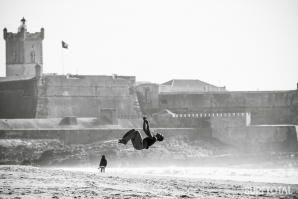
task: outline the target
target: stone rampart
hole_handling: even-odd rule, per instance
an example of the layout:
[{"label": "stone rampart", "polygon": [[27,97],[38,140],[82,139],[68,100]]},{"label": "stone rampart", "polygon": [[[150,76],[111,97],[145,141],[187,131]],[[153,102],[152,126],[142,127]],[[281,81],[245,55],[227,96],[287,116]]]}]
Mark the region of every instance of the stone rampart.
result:
[{"label": "stone rampart", "polygon": [[36,113],[37,99],[37,92],[36,79],[32,75],[27,77],[17,77],[1,78],[0,81],[0,119],[29,118],[34,118]]},{"label": "stone rampart", "polygon": [[96,86],[127,86],[129,85],[129,81],[124,79],[116,79],[112,77],[114,76],[95,76],[87,75],[89,76],[83,75],[70,75],[70,74],[66,76],[64,75],[49,75],[44,76],[44,83],[48,86],[68,87],[83,86],[89,87]]},{"label": "stone rampart", "polygon": [[36,118],[57,118],[69,115],[80,117],[99,117],[99,109],[110,108],[118,109],[119,114],[134,114],[133,97],[129,92],[129,81],[124,79],[115,79],[111,76],[90,76],[70,75],[66,76],[47,75],[43,76],[42,85],[38,86],[38,101]]},{"label": "stone rampart", "polygon": [[167,109],[173,112],[181,114],[202,113],[233,113],[250,112],[252,116],[252,120],[251,123],[255,125],[264,124],[298,124],[298,90],[288,91],[260,91],[250,92],[246,91],[240,92],[215,92],[193,93],[158,93],[158,90],[148,86],[138,90],[138,96],[142,112],[151,114],[159,112],[160,110]]}]

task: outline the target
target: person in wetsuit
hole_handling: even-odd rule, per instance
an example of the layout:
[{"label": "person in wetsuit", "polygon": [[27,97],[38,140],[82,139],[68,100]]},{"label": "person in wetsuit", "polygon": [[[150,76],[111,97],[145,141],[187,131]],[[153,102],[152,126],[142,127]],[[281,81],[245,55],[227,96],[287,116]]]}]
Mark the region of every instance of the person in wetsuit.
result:
[{"label": "person in wetsuit", "polygon": [[164,136],[161,134],[157,133],[157,134],[153,136],[150,131],[149,122],[146,117],[143,117],[143,129],[147,137],[143,139],[140,132],[138,130],[132,129],[125,134],[122,139],[120,139],[118,143],[122,143],[122,144],[126,145],[129,140],[131,140],[134,148],[138,150],[147,149],[151,146],[157,141],[162,141],[164,140]]}]

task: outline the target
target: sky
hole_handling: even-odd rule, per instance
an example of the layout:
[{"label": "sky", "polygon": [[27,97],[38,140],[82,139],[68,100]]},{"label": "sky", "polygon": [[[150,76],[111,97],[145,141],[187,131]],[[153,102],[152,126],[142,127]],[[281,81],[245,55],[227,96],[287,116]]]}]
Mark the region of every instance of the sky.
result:
[{"label": "sky", "polygon": [[[225,86],[228,91],[242,91],[293,90],[297,89],[298,75],[298,0],[147,0],[90,0],[86,1],[70,0],[0,0],[0,26],[2,30],[6,27],[9,32],[16,33],[23,17],[27,20],[27,31],[31,33],[40,32],[42,26],[45,30],[45,37],[43,41],[43,73],[91,75],[119,75],[136,76],[136,80],[161,84],[172,79],[197,79],[216,86]],[[0,38],[0,77],[5,77],[5,40]],[[69,49],[62,49],[61,40],[69,45]]]}]

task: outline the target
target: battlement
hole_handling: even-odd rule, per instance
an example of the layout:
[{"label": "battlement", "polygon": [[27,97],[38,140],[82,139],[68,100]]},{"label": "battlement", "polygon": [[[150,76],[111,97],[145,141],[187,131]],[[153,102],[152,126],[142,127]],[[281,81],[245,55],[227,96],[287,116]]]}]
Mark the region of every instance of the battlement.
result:
[{"label": "battlement", "polygon": [[97,75],[99,76],[85,75],[76,75],[69,74],[65,75],[48,75],[44,76],[45,82],[47,86],[52,87],[74,87],[81,86],[88,87],[86,86],[93,87],[122,87],[128,87],[129,85],[129,81],[125,79],[114,79],[113,76]]},{"label": "battlement", "polygon": [[25,34],[17,33],[7,32],[5,33],[4,34],[4,40],[9,41],[9,40],[13,40],[15,38],[22,38],[26,40],[33,40],[31,41],[38,40],[43,40],[44,38],[44,33],[42,32],[37,32],[33,33],[25,32]]}]

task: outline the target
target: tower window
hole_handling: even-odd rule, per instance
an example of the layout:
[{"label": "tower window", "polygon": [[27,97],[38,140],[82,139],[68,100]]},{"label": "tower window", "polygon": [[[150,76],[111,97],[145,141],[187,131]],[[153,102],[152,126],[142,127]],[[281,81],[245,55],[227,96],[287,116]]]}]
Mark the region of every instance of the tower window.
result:
[{"label": "tower window", "polygon": [[35,63],[35,52],[33,51],[32,50],[30,54],[31,58],[31,63]]},{"label": "tower window", "polygon": [[15,63],[16,63],[16,52],[14,51],[12,55],[12,62]]}]

